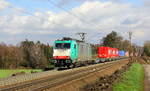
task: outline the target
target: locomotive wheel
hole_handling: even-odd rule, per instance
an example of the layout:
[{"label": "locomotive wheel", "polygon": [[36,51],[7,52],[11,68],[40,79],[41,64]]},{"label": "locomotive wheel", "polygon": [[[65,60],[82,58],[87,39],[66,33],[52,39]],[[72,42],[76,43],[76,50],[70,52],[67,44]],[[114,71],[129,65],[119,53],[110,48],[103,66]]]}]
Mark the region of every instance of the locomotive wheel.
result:
[{"label": "locomotive wheel", "polygon": [[71,69],[77,67],[73,64],[69,64],[71,65],[67,65],[67,68]]},{"label": "locomotive wheel", "polygon": [[75,68],[75,66],[76,65],[72,64],[70,66],[71,70],[73,68]]},{"label": "locomotive wheel", "polygon": [[70,64],[68,64],[67,67],[68,68],[70,69]]}]

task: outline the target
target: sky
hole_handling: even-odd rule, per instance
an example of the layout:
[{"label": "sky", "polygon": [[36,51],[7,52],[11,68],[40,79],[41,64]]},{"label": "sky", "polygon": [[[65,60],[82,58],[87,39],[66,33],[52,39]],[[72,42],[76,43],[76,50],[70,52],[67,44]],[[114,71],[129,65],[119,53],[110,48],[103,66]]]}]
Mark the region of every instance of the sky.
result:
[{"label": "sky", "polygon": [[48,44],[46,43],[52,44],[57,39],[64,37],[71,37],[79,39],[79,36],[75,33],[82,32],[87,33],[86,37],[86,41],[95,44],[99,43],[99,40],[106,36],[106,35],[112,31],[115,31],[125,39],[128,39],[128,32],[133,32],[132,38],[132,42],[138,45],[143,45],[145,41],[149,41],[150,30],[149,32],[150,26],[150,0],[0,0],[0,43],[12,44],[15,45],[26,39],[34,41],[38,41],[39,40],[43,43]]}]

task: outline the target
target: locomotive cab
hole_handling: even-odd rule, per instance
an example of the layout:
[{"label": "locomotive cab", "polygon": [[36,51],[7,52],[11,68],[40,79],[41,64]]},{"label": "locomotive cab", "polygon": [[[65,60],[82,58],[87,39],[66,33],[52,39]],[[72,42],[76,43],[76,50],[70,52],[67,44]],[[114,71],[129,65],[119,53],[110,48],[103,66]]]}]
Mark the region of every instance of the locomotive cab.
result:
[{"label": "locomotive cab", "polygon": [[54,48],[54,52],[53,57],[56,59],[69,59],[70,57],[70,43],[56,43]]},{"label": "locomotive cab", "polygon": [[66,41],[55,41],[54,46],[53,53],[53,57],[54,63],[56,67],[66,67],[64,66],[70,67],[71,64],[72,66],[73,60],[75,60],[77,57],[77,45],[75,41],[71,41],[70,40]]}]

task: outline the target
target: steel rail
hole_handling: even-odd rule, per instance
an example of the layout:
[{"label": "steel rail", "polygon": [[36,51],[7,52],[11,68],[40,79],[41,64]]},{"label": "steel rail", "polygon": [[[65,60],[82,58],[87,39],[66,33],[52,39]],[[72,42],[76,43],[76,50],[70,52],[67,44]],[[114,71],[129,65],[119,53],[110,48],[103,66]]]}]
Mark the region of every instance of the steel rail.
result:
[{"label": "steel rail", "polygon": [[76,70],[71,72],[65,73],[59,75],[47,77],[48,78],[43,78],[27,82],[18,84],[16,85],[9,86],[4,88],[1,88],[0,91],[17,91],[15,90],[20,91],[40,91],[50,88],[63,84],[63,83],[71,81],[78,78],[83,77],[89,74],[91,74],[97,71],[103,70],[111,67],[112,66],[117,65],[115,64],[119,64],[123,61],[115,61],[111,62],[105,63],[101,65],[97,65],[87,68],[89,67],[85,68],[84,68],[80,70]]}]

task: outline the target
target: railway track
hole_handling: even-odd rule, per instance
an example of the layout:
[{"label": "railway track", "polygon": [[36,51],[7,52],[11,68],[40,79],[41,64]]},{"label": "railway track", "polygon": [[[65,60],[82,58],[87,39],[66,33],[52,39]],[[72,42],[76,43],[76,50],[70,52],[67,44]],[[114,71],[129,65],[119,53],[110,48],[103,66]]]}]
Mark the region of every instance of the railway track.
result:
[{"label": "railway track", "polygon": [[42,78],[35,80],[30,81],[21,83],[8,86],[1,88],[0,87],[0,91],[41,91],[49,89],[50,91],[53,88],[66,83],[71,81],[77,79],[87,76],[96,72],[98,72],[110,69],[112,66],[117,65],[123,64],[123,61],[114,61],[112,62],[111,62],[100,64],[93,65],[85,67],[83,67],[75,69],[70,69],[70,70],[60,74],[52,75],[48,77]]}]

